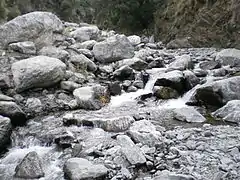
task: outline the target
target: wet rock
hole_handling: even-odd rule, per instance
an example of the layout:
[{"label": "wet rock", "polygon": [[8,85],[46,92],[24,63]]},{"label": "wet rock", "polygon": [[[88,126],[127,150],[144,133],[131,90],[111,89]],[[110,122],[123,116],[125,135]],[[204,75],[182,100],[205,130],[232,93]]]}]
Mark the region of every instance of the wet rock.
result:
[{"label": "wet rock", "polygon": [[97,70],[97,65],[92,61],[84,55],[82,54],[78,54],[80,55],[74,55],[70,57],[70,62],[74,64],[77,70],[86,70],[94,72]]},{"label": "wet rock", "polygon": [[136,46],[141,43],[141,37],[140,37],[136,35],[132,35],[127,37],[130,42],[133,46]]},{"label": "wet rock", "polygon": [[225,49],[223,50],[218,53],[217,52],[216,58],[215,60],[219,62],[224,66],[229,65],[232,67],[239,67],[240,65],[240,50],[236,49]]},{"label": "wet rock", "polygon": [[181,94],[185,91],[185,79],[182,72],[177,70],[176,70],[174,71],[173,71],[161,74],[157,79],[154,85],[155,86],[161,86],[168,87],[172,88],[176,90]]},{"label": "wet rock", "polygon": [[238,77],[233,77],[208,83],[204,84],[200,86],[196,89],[196,93],[192,96],[199,102],[200,102],[205,105],[210,105],[220,107],[225,104],[229,101],[233,100],[237,100],[240,99],[240,94],[237,92],[240,92],[240,76],[236,76]]},{"label": "wet rock", "polygon": [[95,39],[97,38],[99,31],[98,27],[96,26],[90,25],[92,26],[86,26],[78,28],[74,31],[70,33],[70,36],[74,38],[75,39],[77,40],[75,41],[82,42]]},{"label": "wet rock", "polygon": [[85,109],[97,110],[101,108],[105,105],[110,101],[110,97],[108,92],[107,91],[103,86],[97,85],[96,86],[88,87],[82,87],[74,90],[73,93],[74,97],[77,99],[79,107]]},{"label": "wet rock", "polygon": [[4,101],[0,101],[0,115],[8,117],[11,119],[11,123],[16,126],[18,125],[22,125],[25,124],[27,119],[26,120],[26,116],[25,114],[22,110],[16,103],[12,102]]},{"label": "wet rock", "polygon": [[124,135],[121,135],[117,136],[117,138],[118,143],[121,145],[121,150],[124,155],[127,159],[132,165],[140,165],[145,163],[146,161],[146,159],[140,148],[134,144],[134,143],[128,136]]},{"label": "wet rock", "polygon": [[0,115],[0,152],[6,148],[6,146],[9,142],[10,144],[10,138],[12,130],[11,120],[9,118],[5,117],[4,117]]},{"label": "wet rock", "polygon": [[199,65],[200,68],[204,70],[211,70],[216,69],[221,67],[221,64],[219,62],[215,61],[203,61],[205,62],[201,62]]},{"label": "wet rock", "polygon": [[125,35],[116,35],[108,38],[104,41],[96,43],[93,48],[93,52],[96,60],[102,63],[106,63],[115,62],[123,59],[132,58],[134,55],[134,49],[130,42]]},{"label": "wet rock", "polygon": [[16,87],[16,90],[19,92],[32,88],[43,87],[47,87],[51,86],[55,84],[64,78],[66,69],[66,65],[59,60],[57,59],[44,56],[38,56],[32,58],[26,59],[13,63],[12,66],[13,79]]},{"label": "wet rock", "polygon": [[182,71],[188,69],[193,69],[194,65],[192,61],[190,56],[188,55],[184,55],[180,56],[177,56],[175,61],[170,64],[168,68],[174,70],[180,70]]},{"label": "wet rock", "polygon": [[130,67],[126,65],[127,66],[123,66],[113,72],[113,76],[118,79],[121,80],[130,80],[134,79],[134,70]]},{"label": "wet rock", "polygon": [[100,179],[104,179],[108,173],[108,169],[103,165],[99,164],[94,164],[87,160],[88,159],[78,158],[70,158],[72,159],[68,159],[64,165],[64,169],[65,177],[71,180],[82,180],[93,179],[91,180],[102,178]]},{"label": "wet rock", "polygon": [[131,59],[125,59],[118,62],[118,67],[121,67],[126,65],[134,69],[135,70],[140,71],[146,69],[148,66],[148,64],[144,61],[138,58],[135,57]]},{"label": "wet rock", "polygon": [[231,122],[239,124],[240,122],[240,100],[234,100],[230,101],[224,106],[213,113],[213,116],[217,118],[220,118],[220,120]]},{"label": "wet rock", "polygon": [[206,118],[204,117],[197,111],[194,108],[190,107],[185,107],[183,108],[178,108],[173,110],[174,116],[175,119],[178,120],[187,122],[196,123],[201,123],[206,121]]},{"label": "wet rock", "polygon": [[71,92],[78,88],[82,87],[81,86],[80,84],[70,81],[61,81],[60,85],[61,87],[61,89],[66,90]]},{"label": "wet rock", "polygon": [[[63,25],[61,21],[58,17],[51,13],[47,12],[32,12],[21,16],[19,16],[8,22],[4,24],[0,27],[0,45],[1,47],[5,47],[9,44],[14,42],[27,41],[32,41],[38,45],[39,43],[44,44],[51,44],[52,40],[52,36],[53,32],[58,32],[62,30],[63,29]],[[11,33],[11,35],[8,34]]]},{"label": "wet rock", "polygon": [[157,131],[155,126],[149,121],[145,120],[139,120],[141,121],[137,121],[132,124],[128,132],[127,132],[130,137],[132,138],[135,143],[140,143],[144,145],[149,145],[147,146],[153,147],[157,144],[160,143],[160,139],[161,135],[159,131]]},{"label": "wet rock", "polygon": [[178,92],[176,90],[169,87],[159,86],[154,86],[154,94],[157,98],[162,99],[171,99],[178,98],[179,96]]},{"label": "wet rock", "polygon": [[186,80],[186,89],[189,90],[193,88],[195,86],[200,83],[200,79],[191,71],[187,70],[183,72],[184,76]]},{"label": "wet rock", "polygon": [[117,96],[115,95],[120,95],[121,93],[122,88],[121,87],[119,83],[120,82],[114,82],[109,84],[108,85],[108,89],[110,93],[110,95]]},{"label": "wet rock", "polygon": [[15,172],[15,177],[19,178],[28,179],[37,179],[45,176],[44,175],[44,174],[41,161],[37,153],[33,151],[33,152],[28,153],[23,159],[20,164],[16,167]]},{"label": "wet rock", "polygon": [[11,49],[11,50],[25,54],[30,54],[35,55],[36,53],[36,48],[34,43],[30,41],[25,41],[23,42],[13,43],[9,44],[9,49]]},{"label": "wet rock", "polygon": [[52,46],[45,46],[47,47],[43,47],[38,53],[39,55],[46,56],[59,59],[63,61],[64,62],[68,59],[70,55],[69,54],[68,52],[62,49]]}]

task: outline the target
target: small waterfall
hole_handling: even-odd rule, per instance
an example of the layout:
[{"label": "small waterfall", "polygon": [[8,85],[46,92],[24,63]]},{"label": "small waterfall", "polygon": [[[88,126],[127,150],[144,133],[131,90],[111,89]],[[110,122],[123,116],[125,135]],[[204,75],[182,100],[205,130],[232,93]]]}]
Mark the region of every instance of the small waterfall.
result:
[{"label": "small waterfall", "polygon": [[114,107],[119,106],[124,103],[129,102],[135,101],[136,98],[140,96],[145,94],[152,93],[152,90],[155,83],[159,74],[163,73],[167,69],[163,68],[154,68],[147,71],[150,75],[150,78],[146,85],[144,89],[141,89],[135,92],[125,93],[121,95],[117,96],[113,96],[109,105],[109,106]]}]

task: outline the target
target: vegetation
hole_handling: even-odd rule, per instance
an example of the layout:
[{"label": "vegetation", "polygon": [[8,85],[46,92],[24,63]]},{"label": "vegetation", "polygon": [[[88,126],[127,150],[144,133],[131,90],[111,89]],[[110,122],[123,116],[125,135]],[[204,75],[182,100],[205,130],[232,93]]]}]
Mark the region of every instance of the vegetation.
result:
[{"label": "vegetation", "polygon": [[239,33],[240,19],[240,4],[239,0],[40,0],[0,0],[0,21],[9,20],[21,14],[37,10],[51,11],[57,14],[62,19],[66,21],[78,22],[83,21],[90,23],[98,24],[101,28],[108,29],[113,29],[124,33],[155,34],[156,37],[166,42],[176,38],[182,38],[187,36],[191,37],[191,43],[195,46],[208,46],[217,45],[222,47],[235,46],[240,46],[240,37]]}]

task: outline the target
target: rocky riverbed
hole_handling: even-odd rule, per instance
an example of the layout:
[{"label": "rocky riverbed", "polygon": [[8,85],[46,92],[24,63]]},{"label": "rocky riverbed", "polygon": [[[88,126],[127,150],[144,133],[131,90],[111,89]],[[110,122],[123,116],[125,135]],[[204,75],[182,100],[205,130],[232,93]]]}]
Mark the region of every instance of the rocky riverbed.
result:
[{"label": "rocky riverbed", "polygon": [[198,48],[182,49],[166,49],[164,44],[160,42],[155,42],[153,38],[140,37],[136,35],[128,36],[111,31],[100,30],[97,26],[83,23],[79,24],[64,22],[50,12],[33,12],[16,18],[0,26],[0,150],[1,154],[0,165],[0,180],[22,179],[59,180],[63,179],[78,180],[94,179],[125,180],[131,179],[144,180],[240,180],[240,50],[232,49]]}]

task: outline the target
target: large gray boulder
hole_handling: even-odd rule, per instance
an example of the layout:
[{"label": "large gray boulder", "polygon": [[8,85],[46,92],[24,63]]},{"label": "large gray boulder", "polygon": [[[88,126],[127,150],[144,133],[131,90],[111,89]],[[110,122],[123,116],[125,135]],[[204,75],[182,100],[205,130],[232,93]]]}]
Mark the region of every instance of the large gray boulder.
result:
[{"label": "large gray boulder", "polygon": [[22,110],[15,102],[7,101],[0,101],[0,115],[7,117],[9,117],[11,119],[11,123],[16,126],[17,125],[21,125],[25,124],[27,119],[26,120],[26,115]]},{"label": "large gray boulder", "polygon": [[146,159],[143,153],[139,147],[134,144],[134,143],[128,136],[124,135],[119,135],[118,137],[117,135],[117,140],[121,147],[121,150],[125,157],[126,157],[130,164],[135,165],[140,165],[145,163],[146,161]]},{"label": "large gray boulder", "polygon": [[181,56],[177,56],[175,61],[170,64],[168,68],[171,69],[176,70],[180,70],[182,71],[188,69],[193,69],[194,65],[192,60],[190,56],[191,55],[183,55]]},{"label": "large gray boulder", "polygon": [[222,119],[221,120],[235,123],[240,124],[240,100],[231,100],[233,101],[229,101],[226,105],[219,109],[214,112],[213,115],[215,117],[218,119]]},{"label": "large gray boulder", "polygon": [[36,47],[34,43],[30,41],[25,41],[23,42],[12,43],[9,45],[9,49],[11,49],[11,50],[25,54],[29,54],[34,55],[36,54]]},{"label": "large gray boulder", "polygon": [[35,151],[28,153],[23,159],[20,164],[16,167],[15,172],[15,177],[25,179],[37,179],[43,177],[44,177],[44,172],[42,167],[42,163],[38,155]]},{"label": "large gray boulder", "polygon": [[78,28],[74,31],[70,33],[70,36],[77,40],[78,42],[82,42],[94,39],[96,39],[98,35],[99,31],[98,27],[96,26],[90,25],[92,26],[86,26]]},{"label": "large gray boulder", "polygon": [[16,88],[17,91],[19,92],[32,88],[47,87],[53,85],[58,82],[64,78],[66,69],[66,65],[58,59],[44,56],[39,56],[27,59],[26,59],[16,62],[12,64],[12,70],[13,78]]},{"label": "large gray boulder", "polygon": [[93,47],[93,52],[96,60],[102,63],[109,63],[118,61],[124,59],[132,58],[134,55],[134,48],[130,42],[125,35],[116,35],[111,37],[110,37],[105,40],[101,42],[96,43]]},{"label": "large gray boulder", "polygon": [[94,110],[97,110],[101,108],[105,105],[110,102],[110,95],[105,87],[98,85],[97,85],[90,87],[90,86],[78,88],[73,91],[73,94],[78,103],[79,108]]},{"label": "large gray boulder", "polygon": [[55,15],[49,12],[32,12],[21,16],[19,16],[8,22],[0,26],[0,47],[5,47],[10,43],[22,41],[32,41],[36,43],[37,44],[43,44],[47,43],[48,45],[51,41],[51,37],[52,39],[53,32],[57,32],[62,31],[63,27],[63,25],[60,19]]},{"label": "large gray boulder", "polygon": [[216,61],[220,62],[223,66],[229,65],[233,67],[240,67],[240,50],[236,49],[225,49],[223,50],[218,53],[217,53],[216,57]]},{"label": "large gray boulder", "polygon": [[87,160],[88,159],[78,158],[70,158],[72,159],[68,159],[64,165],[64,169],[65,177],[69,179],[70,180],[87,180],[104,179],[106,176],[108,172],[108,170],[104,165],[98,164],[94,164]]},{"label": "large gray boulder", "polygon": [[0,153],[3,150],[10,141],[10,137],[12,129],[11,120],[9,118],[5,117],[4,117],[0,115]]},{"label": "large gray boulder", "polygon": [[208,83],[202,85],[197,88],[195,93],[193,94],[192,99],[195,99],[198,100],[196,101],[205,105],[210,105],[220,107],[224,105],[229,101],[234,100],[240,100],[240,76],[236,76],[238,77],[233,77]]}]

